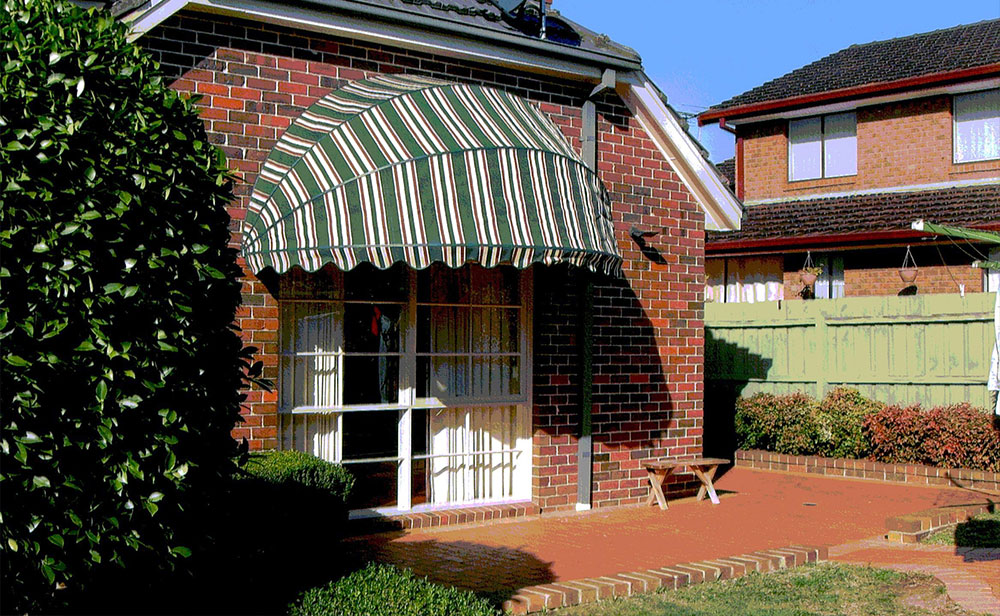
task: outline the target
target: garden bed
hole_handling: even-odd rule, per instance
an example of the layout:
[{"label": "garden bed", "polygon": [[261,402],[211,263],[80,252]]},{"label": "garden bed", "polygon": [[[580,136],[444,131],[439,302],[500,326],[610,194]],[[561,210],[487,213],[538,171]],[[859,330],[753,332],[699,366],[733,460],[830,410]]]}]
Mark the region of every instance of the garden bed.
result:
[{"label": "garden bed", "polygon": [[737,466],[762,470],[809,473],[827,476],[852,478],[931,486],[949,486],[993,492],[1000,492],[1000,473],[962,468],[948,468],[917,464],[886,463],[863,459],[833,458],[818,456],[790,455],[758,450],[738,450],[735,457]]}]

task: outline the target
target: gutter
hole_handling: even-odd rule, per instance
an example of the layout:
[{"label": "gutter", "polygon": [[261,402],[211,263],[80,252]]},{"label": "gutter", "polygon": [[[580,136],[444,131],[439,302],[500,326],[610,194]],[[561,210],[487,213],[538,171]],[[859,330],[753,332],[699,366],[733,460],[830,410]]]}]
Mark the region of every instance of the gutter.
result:
[{"label": "gutter", "polygon": [[302,29],[344,37],[355,38],[477,61],[518,67],[524,69],[561,75],[584,76],[593,81],[600,81],[604,68],[629,71],[641,69],[641,59],[630,59],[611,53],[579,48],[547,40],[534,39],[525,35],[502,32],[445,18],[433,18],[362,1],[342,0],[313,0],[292,4],[259,0],[154,0],[124,18],[132,28],[130,39],[138,38],[180,10],[188,8],[198,11]]},{"label": "gutter", "polygon": [[821,103],[830,103],[923,87],[947,84],[977,78],[1000,75],[1000,62],[976,67],[917,76],[891,81],[881,82],[786,98],[777,100],[706,111],[698,116],[698,125],[702,126],[715,121],[725,122],[744,117],[781,110],[787,110],[811,106]]},{"label": "gutter", "polygon": [[[706,254],[712,254],[730,251],[759,250],[778,248],[800,248],[800,247],[863,242],[885,240],[903,240],[928,238],[928,233],[911,229],[897,230],[806,236],[735,240],[726,241],[722,240],[716,241],[706,240],[705,245]],[[983,225],[975,228],[986,230],[1000,229],[1000,222]]]}]

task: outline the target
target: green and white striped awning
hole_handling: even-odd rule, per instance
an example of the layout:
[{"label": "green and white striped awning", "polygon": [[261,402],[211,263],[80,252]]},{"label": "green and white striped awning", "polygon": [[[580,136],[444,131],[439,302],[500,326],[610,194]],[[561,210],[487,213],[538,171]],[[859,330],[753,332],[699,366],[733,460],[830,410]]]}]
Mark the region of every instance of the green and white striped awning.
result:
[{"label": "green and white striped awning", "polygon": [[522,269],[533,263],[567,262],[612,275],[619,273],[621,262],[614,239],[607,193],[595,174],[583,163],[550,120],[528,102],[500,90],[410,76],[385,76],[354,82],[327,95],[301,114],[274,146],[255,183],[244,227],[242,250],[249,266],[256,273],[269,266],[281,273],[296,265],[313,272],[329,262],[346,271],[365,261],[383,269],[401,261],[421,270],[437,260],[455,268],[471,261],[490,267],[506,262]]}]

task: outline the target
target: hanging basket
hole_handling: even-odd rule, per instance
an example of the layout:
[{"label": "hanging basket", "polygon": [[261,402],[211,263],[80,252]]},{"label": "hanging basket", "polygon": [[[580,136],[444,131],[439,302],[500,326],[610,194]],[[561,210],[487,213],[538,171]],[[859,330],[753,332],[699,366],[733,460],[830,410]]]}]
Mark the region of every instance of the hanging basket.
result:
[{"label": "hanging basket", "polygon": [[902,266],[898,271],[898,273],[903,283],[909,285],[914,283],[918,274],[918,269],[913,258],[909,245],[907,247]]},{"label": "hanging basket", "polygon": [[811,256],[811,251],[807,251],[807,256],[802,268],[799,273],[802,284],[811,289],[822,271],[822,267],[814,266]]}]

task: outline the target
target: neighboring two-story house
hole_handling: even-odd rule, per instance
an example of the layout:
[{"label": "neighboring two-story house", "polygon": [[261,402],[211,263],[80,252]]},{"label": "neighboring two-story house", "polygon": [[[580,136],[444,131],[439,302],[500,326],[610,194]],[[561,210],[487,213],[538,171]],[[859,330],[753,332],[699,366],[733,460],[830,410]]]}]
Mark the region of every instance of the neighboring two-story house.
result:
[{"label": "neighboring two-story house", "polygon": [[[894,39],[851,46],[734,97],[698,115],[699,125],[714,123],[736,135],[736,159],[719,164],[720,171],[731,170],[734,190],[746,207],[740,231],[710,232],[706,240],[706,301],[761,301],[802,297],[804,286],[799,273],[808,258],[821,270],[810,295],[827,298],[868,295],[976,292],[986,290],[991,280],[970,263],[989,257],[990,246],[933,237],[910,228],[913,221],[923,219],[940,224],[997,230],[1000,226],[1000,19]],[[916,281],[904,283],[898,271],[907,259],[907,247],[918,269]]]},{"label": "neighboring two-story house", "polygon": [[254,449],[298,449],[350,466],[356,477],[355,514],[400,515],[416,524],[460,519],[407,513],[490,504],[478,517],[642,502],[648,492],[643,458],[701,454],[703,430],[703,245],[705,230],[738,227],[741,208],[644,73],[638,54],[559,15],[531,0],[509,13],[487,0],[309,0],[293,3],[265,0],[121,0],[111,5],[180,91],[197,94],[209,138],[221,148],[238,179],[232,213],[233,246],[240,248],[246,274],[239,324],[276,389],[249,391],[242,424],[234,432]]}]

